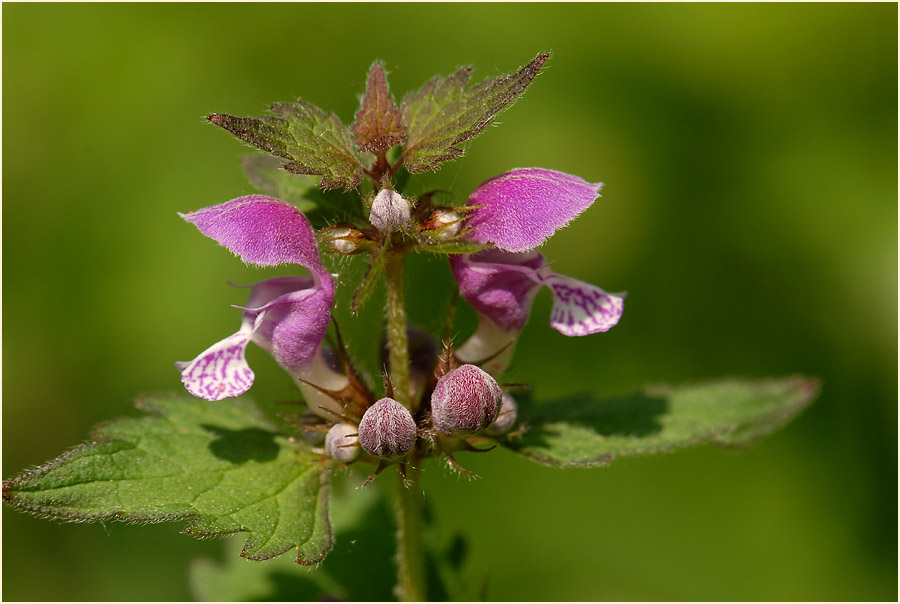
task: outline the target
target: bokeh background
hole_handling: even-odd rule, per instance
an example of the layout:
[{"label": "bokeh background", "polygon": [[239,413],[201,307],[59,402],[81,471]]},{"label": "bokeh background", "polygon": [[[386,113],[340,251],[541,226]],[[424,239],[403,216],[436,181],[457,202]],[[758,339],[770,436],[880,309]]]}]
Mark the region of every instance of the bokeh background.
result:
[{"label": "bokeh background", "polygon": [[[71,5],[3,4],[3,22],[3,477],[7,478],[84,440],[93,424],[133,412],[134,395],[180,389],[172,361],[186,360],[236,327],[241,296],[225,282],[254,282],[272,273],[248,269],[176,216],[250,192],[237,160],[249,150],[202,118],[211,111],[260,116],[268,103],[300,96],[351,121],[371,60],[384,59],[396,97],[461,65],[475,64],[474,81],[514,70],[544,49],[554,56],[522,100],[470,146],[466,156],[414,186],[453,189],[460,200],[484,179],[519,165],[549,167],[607,183],[602,199],[543,249],[558,271],[614,291],[629,291],[623,322],[608,334],[568,340],[549,328],[550,295],[542,292],[518,348],[513,377],[533,384],[538,400],[584,390],[619,394],[648,382],[686,382],[721,376],[815,375],[824,382],[821,398],[791,425],[752,448],[736,452],[703,446],[673,455],[624,459],[605,469],[561,471],[540,467],[506,452],[461,457],[483,479],[466,481],[432,465],[424,480],[441,531],[465,535],[471,552],[463,568],[468,597],[511,600],[893,600],[897,599],[897,9],[896,4],[684,5],[455,4],[451,5]],[[5,600],[168,600],[189,598],[188,563],[197,556],[221,558],[222,544],[178,535],[179,526],[72,525],[39,520],[3,508],[2,585]],[[408,272],[413,317],[428,328],[439,326],[451,283],[444,264],[418,261]],[[250,356],[259,377],[254,398],[295,399],[289,379],[258,349]],[[380,310],[376,301],[349,332],[364,351]],[[460,329],[473,319],[463,308]]]}]

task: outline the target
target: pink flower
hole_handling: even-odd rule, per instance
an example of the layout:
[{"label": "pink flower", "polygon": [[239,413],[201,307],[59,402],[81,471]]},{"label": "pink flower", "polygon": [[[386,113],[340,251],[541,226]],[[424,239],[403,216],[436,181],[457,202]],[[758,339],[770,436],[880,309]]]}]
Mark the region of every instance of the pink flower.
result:
[{"label": "pink flower", "polygon": [[550,321],[552,327],[567,336],[580,336],[607,331],[619,322],[623,309],[623,295],[612,295],[593,285],[553,272],[544,257],[534,249],[561,227],[565,226],[597,199],[602,183],[589,183],[578,177],[550,170],[531,168],[511,171],[486,181],[473,192],[467,204],[472,210],[466,225],[471,240],[492,244],[490,248],[476,254],[451,256],[450,263],[462,296],[479,314],[479,329],[457,352],[462,360],[472,362],[490,357],[508,346],[510,354],[502,354],[487,368],[494,373],[502,372],[508,366],[512,343],[527,321],[533,300],[541,287],[548,287],[553,293],[554,303]]},{"label": "pink flower", "polygon": [[315,368],[324,365],[318,352],[329,323],[334,297],[334,282],[320,260],[313,229],[305,217],[294,205],[271,197],[252,195],[182,215],[202,232],[234,253],[247,263],[260,266],[273,266],[288,263],[300,265],[309,271],[309,276],[275,278],[250,286],[250,294],[238,331],[213,345],[189,363],[176,363],[186,388],[191,394],[211,401],[242,394],[252,386],[254,375],[245,358],[245,347],[251,340],[270,353],[280,365],[295,377],[305,377]]}]

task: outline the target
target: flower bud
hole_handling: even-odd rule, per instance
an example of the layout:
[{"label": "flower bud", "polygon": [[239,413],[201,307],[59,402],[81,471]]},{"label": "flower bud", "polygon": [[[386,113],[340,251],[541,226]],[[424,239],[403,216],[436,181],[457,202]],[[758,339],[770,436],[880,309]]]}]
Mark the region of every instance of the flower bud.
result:
[{"label": "flower bud", "polygon": [[516,422],[517,416],[517,407],[514,399],[508,394],[503,391],[500,411],[496,419],[485,431],[488,435],[498,436],[509,432]]},{"label": "flower bud", "polygon": [[366,241],[364,233],[351,225],[339,224],[328,228],[320,233],[320,240],[327,244],[332,251],[340,254],[347,255],[356,253],[364,250]]},{"label": "flower bud", "polygon": [[473,365],[462,365],[440,378],[435,387],[431,399],[433,422],[438,431],[447,435],[462,434],[473,434],[489,426],[497,417],[500,410],[502,392],[495,379],[483,370]]},{"label": "flower bud", "polygon": [[382,233],[397,229],[407,224],[410,219],[410,210],[408,202],[398,193],[390,189],[385,188],[378,193],[372,204],[369,217],[370,223]]},{"label": "flower bud", "polygon": [[403,457],[412,449],[416,438],[416,425],[409,410],[401,404],[393,399],[385,397],[379,400],[366,410],[359,425],[359,441],[363,449],[371,455],[382,458],[394,459]]},{"label": "flower bud", "polygon": [[359,440],[357,435],[358,429],[350,424],[340,423],[333,426],[328,432],[325,437],[325,449],[327,454],[332,458],[340,462],[348,463],[356,459],[360,452]]}]

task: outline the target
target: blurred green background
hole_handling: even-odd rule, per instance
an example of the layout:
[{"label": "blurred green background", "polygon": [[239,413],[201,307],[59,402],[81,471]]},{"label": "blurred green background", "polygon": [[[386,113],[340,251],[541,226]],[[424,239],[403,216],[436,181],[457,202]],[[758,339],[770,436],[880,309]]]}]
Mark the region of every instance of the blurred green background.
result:
[{"label": "blurred green background", "polygon": [[[236,328],[242,295],[225,284],[257,281],[271,273],[248,269],[175,215],[251,192],[237,161],[248,149],[202,118],[211,111],[260,116],[268,103],[302,97],[351,121],[371,61],[382,58],[396,97],[438,74],[473,63],[475,81],[513,70],[548,48],[554,57],[521,101],[472,144],[466,155],[415,186],[452,188],[461,200],[485,178],[519,166],[543,166],[606,182],[603,199],[543,248],[559,272],[629,295],[622,323],[608,334],[568,340],[548,327],[550,295],[542,292],[518,348],[513,378],[532,383],[538,400],[584,390],[618,394],[648,382],[683,382],[723,376],[816,375],[825,383],[821,398],[798,420],[753,448],[736,452],[703,446],[673,455],[621,460],[607,469],[562,471],[543,468],[504,452],[461,458],[482,480],[466,481],[432,464],[423,479],[442,532],[463,531],[472,553],[464,568],[470,598],[485,583],[489,600],[893,600],[897,599],[897,8],[895,4],[626,5],[506,4],[402,5],[3,5],[3,477],[47,460],[86,438],[93,424],[134,412],[130,402],[136,394],[180,390],[173,361],[186,360]],[[2,594],[5,600],[165,600],[190,598],[186,566],[192,557],[221,557],[223,544],[178,535],[179,526],[74,525],[39,520],[3,508]],[[413,318],[430,328],[440,323],[426,304],[444,308],[450,273],[441,262],[417,262],[408,273]],[[250,356],[259,377],[253,397],[294,399],[290,380],[258,349]],[[380,309],[377,300],[349,332],[362,348]]]}]

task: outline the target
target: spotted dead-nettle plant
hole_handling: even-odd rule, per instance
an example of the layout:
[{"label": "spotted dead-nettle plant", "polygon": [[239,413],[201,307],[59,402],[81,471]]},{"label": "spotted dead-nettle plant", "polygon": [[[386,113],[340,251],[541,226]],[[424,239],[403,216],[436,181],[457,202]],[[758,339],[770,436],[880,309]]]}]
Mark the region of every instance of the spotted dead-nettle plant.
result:
[{"label": "spotted dead-nettle plant", "polygon": [[[212,345],[176,367],[187,393],[138,400],[146,416],[103,424],[87,443],[3,483],[3,498],[9,505],[46,517],[78,520],[187,521],[185,532],[201,537],[246,532],[242,556],[258,561],[288,553],[303,566],[322,563],[335,541],[329,515],[330,480],[339,479],[367,487],[346,492],[345,498],[381,496],[384,481],[398,481],[383,497],[392,500],[396,543],[394,595],[404,600],[477,596],[477,592],[448,593],[443,555],[423,545],[426,524],[420,476],[433,462],[467,474],[460,453],[504,447],[535,461],[556,466],[601,466],[622,455],[668,450],[706,440],[726,445],[744,444],[784,424],[811,401],[818,387],[811,379],[729,380],[674,387],[651,385],[632,395],[604,398],[590,391],[555,401],[533,402],[529,393],[540,384],[508,383],[517,340],[528,322],[535,297],[546,287],[553,299],[549,325],[561,335],[552,354],[567,355],[565,337],[595,336],[641,316],[624,314],[625,293],[610,293],[545,258],[539,247],[559,229],[600,203],[602,164],[590,156],[578,157],[578,165],[515,168],[490,176],[469,195],[432,191],[416,185],[415,177],[462,155],[466,145],[522,94],[540,72],[549,55],[540,54],[516,72],[470,85],[470,67],[433,79],[395,103],[381,62],[373,63],[354,122],[347,128],[339,117],[303,101],[272,104],[270,114],[260,118],[215,114],[207,119],[267,154],[247,157],[243,166],[259,192],[181,214],[182,219],[251,266],[289,266],[290,273],[245,287],[248,294],[234,298],[235,322],[209,334]],[[431,300],[432,319],[422,327],[408,324],[405,293],[421,284],[404,281],[404,262],[418,253],[445,256],[460,295]],[[292,402],[256,405],[244,396],[256,379],[245,353],[251,343],[263,349],[286,371],[298,388]],[[371,360],[366,349],[345,345],[334,312],[350,307],[342,331],[383,334],[383,356]],[[320,597],[352,598],[361,592],[332,576],[316,584]],[[367,304],[385,305],[384,321],[360,325],[360,311]],[[476,325],[454,324],[454,308],[466,304],[474,310]],[[602,383],[603,365],[597,353],[597,384]],[[376,515],[362,515],[362,521],[386,524]],[[478,174],[479,166],[467,163],[464,170]],[[235,591],[223,599],[251,597]],[[328,562],[314,576],[330,574]],[[361,258],[366,270],[351,270]],[[602,355],[617,354],[606,345]]]}]

